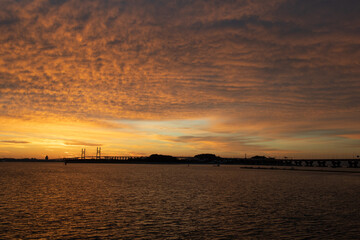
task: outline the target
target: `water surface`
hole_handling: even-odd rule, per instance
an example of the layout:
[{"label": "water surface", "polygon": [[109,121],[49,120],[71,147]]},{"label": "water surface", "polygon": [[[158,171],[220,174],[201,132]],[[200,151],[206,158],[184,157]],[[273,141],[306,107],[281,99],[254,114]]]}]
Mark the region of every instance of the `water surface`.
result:
[{"label": "water surface", "polygon": [[279,171],[254,169],[242,169],[238,166],[185,165],[70,164],[66,166],[60,163],[0,163],[0,239],[26,238],[77,239],[83,238],[104,239],[239,239],[286,238],[290,239],[319,238],[343,239],[360,238],[360,210],[359,206],[360,192],[360,174],[352,173]]}]

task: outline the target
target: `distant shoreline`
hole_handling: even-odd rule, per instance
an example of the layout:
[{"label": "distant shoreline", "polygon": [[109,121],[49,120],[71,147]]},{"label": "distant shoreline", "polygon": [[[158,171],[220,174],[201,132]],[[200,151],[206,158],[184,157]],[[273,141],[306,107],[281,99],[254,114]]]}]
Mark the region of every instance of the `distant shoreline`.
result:
[{"label": "distant shoreline", "polygon": [[[275,162],[270,163],[262,162],[261,163],[256,161],[252,162],[227,162],[205,161],[179,160],[175,160],[155,161],[158,159],[136,159],[138,158],[124,160],[104,159],[51,159],[45,160],[33,158],[18,159],[8,158],[1,158],[0,162],[27,163],[61,163],[66,165],[69,164],[158,164],[181,165],[197,165],[232,166],[240,166],[241,169],[277,170],[298,171],[305,171],[328,172],[337,172],[356,173],[360,173],[360,167],[350,167],[343,165],[339,165],[338,167],[326,166],[305,166],[287,165],[271,164]],[[301,161],[340,161],[344,162],[355,159],[350,159],[318,160],[309,159]]]},{"label": "distant shoreline", "polygon": [[256,165],[252,164],[232,163],[222,163],[220,164],[212,162],[188,162],[184,161],[168,162],[146,161],[123,160],[121,161],[107,160],[109,161],[100,160],[92,159],[94,160],[72,161],[65,163],[63,159],[44,160],[34,159],[0,159],[0,163],[59,163],[67,165],[68,164],[72,165],[73,164],[134,164],[147,165],[151,164],[158,165],[213,165],[214,167],[229,166],[240,166],[240,169],[257,170],[270,170],[295,171],[318,172],[322,172],[345,173],[356,173],[360,174],[360,168],[350,168],[345,166],[333,168],[334,167],[323,167],[313,166],[309,167],[303,166],[290,166],[268,165]]},{"label": "distant shoreline", "polygon": [[241,168],[248,169],[281,170],[314,171],[341,172],[339,171],[350,172],[359,172],[354,169],[359,169],[360,165],[359,159],[282,159],[268,158],[264,156],[256,156],[249,158],[224,158],[211,154],[200,154],[193,157],[175,157],[167,155],[151,154],[153,155],[140,157],[124,156],[90,156],[86,159],[85,156],[73,158],[66,158],[48,159],[47,155],[45,159],[29,158],[16,159],[14,158],[1,158],[0,162],[36,162],[40,163],[51,162],[58,162],[68,164],[120,164],[174,164],[185,165],[189,164],[208,165],[213,165],[217,166],[224,165],[237,165],[244,166]]}]

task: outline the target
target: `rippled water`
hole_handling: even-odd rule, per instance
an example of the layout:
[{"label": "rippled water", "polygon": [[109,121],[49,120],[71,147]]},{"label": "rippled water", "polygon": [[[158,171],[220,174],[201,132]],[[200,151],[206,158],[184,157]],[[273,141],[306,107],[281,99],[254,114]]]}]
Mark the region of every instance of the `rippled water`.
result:
[{"label": "rippled water", "polygon": [[360,238],[360,210],[359,206],[360,192],[360,174],[354,173],[305,172],[250,169],[242,169],[238,166],[228,166],[214,167],[210,165],[161,165],[69,164],[65,166],[59,163],[0,163],[0,239],[26,238],[69,239],[79,238],[110,239],[244,239],[276,239],[280,238],[299,239],[307,238],[340,239]]}]

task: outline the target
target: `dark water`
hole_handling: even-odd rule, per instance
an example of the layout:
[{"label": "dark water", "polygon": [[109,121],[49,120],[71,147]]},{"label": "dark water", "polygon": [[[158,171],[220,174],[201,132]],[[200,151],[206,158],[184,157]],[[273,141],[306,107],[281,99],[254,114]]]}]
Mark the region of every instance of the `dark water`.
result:
[{"label": "dark water", "polygon": [[241,169],[237,166],[227,166],[215,167],[211,166],[161,165],[69,164],[65,166],[59,163],[0,163],[0,239],[28,238],[65,239],[83,238],[104,239],[269,239],[330,239],[352,239],[360,238],[360,173],[330,173]]}]

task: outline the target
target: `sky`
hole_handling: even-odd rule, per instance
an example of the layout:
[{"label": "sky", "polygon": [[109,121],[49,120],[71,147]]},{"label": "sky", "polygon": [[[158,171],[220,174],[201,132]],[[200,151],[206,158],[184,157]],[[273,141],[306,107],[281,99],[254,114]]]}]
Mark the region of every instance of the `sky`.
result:
[{"label": "sky", "polygon": [[83,147],[88,155],[95,155],[97,146],[102,148],[102,155],[131,156],[146,156],[154,153],[178,156],[192,156],[202,153],[212,153],[224,157],[239,157],[261,155],[282,158],[353,158],[360,154],[360,1],[355,0],[119,0],[0,0],[0,157],[59,158],[80,156]]}]

